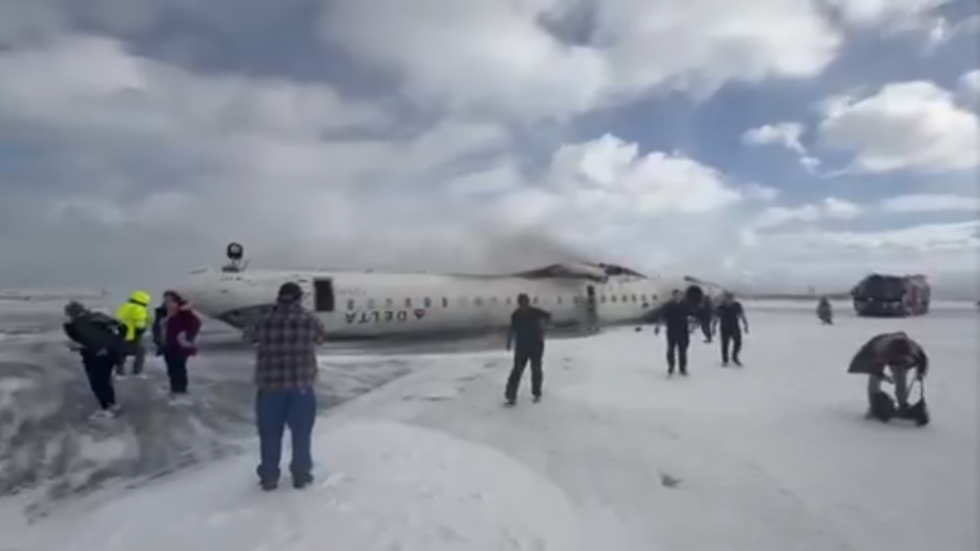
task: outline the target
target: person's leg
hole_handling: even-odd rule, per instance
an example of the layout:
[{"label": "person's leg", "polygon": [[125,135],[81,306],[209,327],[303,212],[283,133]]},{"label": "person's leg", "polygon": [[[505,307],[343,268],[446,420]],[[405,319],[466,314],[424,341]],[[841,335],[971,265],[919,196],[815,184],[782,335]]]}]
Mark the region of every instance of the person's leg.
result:
[{"label": "person's leg", "polygon": [[701,319],[701,327],[704,338],[704,342],[708,343],[712,343],[711,322],[711,317],[705,317]]},{"label": "person's leg", "polygon": [[721,352],[722,364],[727,365],[729,361],[729,352],[731,345],[732,338],[730,332],[723,329],[720,333]]},{"label": "person's leg", "polygon": [[892,369],[892,376],[895,386],[895,392],[896,400],[900,409],[904,409],[908,407],[908,393],[909,393],[907,377],[907,370],[903,369]]},{"label": "person's leg", "polygon": [[126,343],[114,359],[114,367],[115,375],[119,377],[124,377],[126,364],[130,353],[129,343]]},{"label": "person's leg", "polygon": [[731,337],[733,346],[732,351],[732,358],[733,362],[737,365],[741,365],[740,358],[740,354],[742,346],[742,334],[741,330],[737,330],[732,333]]},{"label": "person's leg", "polygon": [[311,446],[312,434],[317,414],[317,399],[314,387],[288,390],[286,420],[290,433],[292,456],[290,468],[294,486],[300,488],[312,482],[313,459]]},{"label": "person's leg", "polygon": [[668,367],[668,375],[673,374],[675,367],[676,360],[675,357],[678,344],[678,339],[673,335],[668,334],[666,338],[667,344],[667,349],[666,356]]},{"label": "person's leg", "polygon": [[866,417],[873,417],[875,397],[881,390],[881,385],[883,381],[883,378],[875,374],[869,374],[867,388],[868,410]]},{"label": "person's leg", "polygon": [[508,402],[512,402],[516,401],[517,394],[523,373],[530,358],[527,347],[516,346],[514,350],[514,355],[513,366],[507,381],[505,392],[505,398]]},{"label": "person's leg", "polygon": [[133,343],[133,358],[132,374],[136,375],[142,375],[145,361],[146,351],[142,341],[140,340]]},{"label": "person's leg", "polygon": [[174,394],[183,395],[188,393],[188,373],[187,369],[188,357],[183,354],[173,354],[173,371],[174,375],[172,381],[172,389]]},{"label": "person's leg", "polygon": [[178,385],[177,380],[177,361],[174,354],[165,351],[163,355],[171,395],[176,394]]},{"label": "person's leg", "polygon": [[543,376],[543,357],[544,349],[543,345],[541,347],[534,351],[530,358],[531,375],[532,395],[536,399],[540,398],[542,394]]},{"label": "person's leg", "polygon": [[683,375],[687,375],[687,365],[688,361],[687,354],[690,342],[690,338],[686,336],[677,344],[678,364],[680,373]]},{"label": "person's leg", "polygon": [[255,472],[264,488],[271,489],[277,485],[280,475],[280,468],[282,440],[286,422],[287,402],[285,391],[259,389],[256,394],[255,410],[257,427],[260,441],[260,462]]},{"label": "person's leg", "polygon": [[101,409],[107,409],[110,405],[106,402],[105,387],[102,371],[103,367],[96,356],[88,354],[82,354],[82,360],[88,382],[91,390],[98,404]]}]

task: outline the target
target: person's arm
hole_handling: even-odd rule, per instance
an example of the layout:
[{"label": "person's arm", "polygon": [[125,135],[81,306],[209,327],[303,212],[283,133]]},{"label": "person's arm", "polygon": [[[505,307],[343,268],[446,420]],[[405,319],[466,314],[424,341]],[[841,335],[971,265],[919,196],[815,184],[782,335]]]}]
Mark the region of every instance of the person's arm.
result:
[{"label": "person's arm", "polygon": [[920,380],[924,379],[927,373],[929,361],[926,353],[920,346],[916,345],[917,350],[915,367],[917,372],[917,378]]},{"label": "person's arm", "polygon": [[179,332],[176,337],[180,346],[184,348],[193,348],[201,325],[200,318],[191,311],[184,311],[182,314],[182,331]]},{"label": "person's arm", "polygon": [[323,323],[316,315],[310,314],[310,316],[313,332],[314,340],[317,345],[324,344],[327,340],[327,334],[326,329]]},{"label": "person's arm", "polygon": [[506,346],[506,350],[510,350],[512,346],[515,334],[515,329],[516,325],[515,321],[517,317],[517,313],[516,311],[512,314],[511,319],[507,334]]},{"label": "person's arm", "polygon": [[739,302],[738,310],[738,314],[739,318],[742,323],[745,333],[749,333],[749,324],[747,318],[745,314],[744,307]]}]

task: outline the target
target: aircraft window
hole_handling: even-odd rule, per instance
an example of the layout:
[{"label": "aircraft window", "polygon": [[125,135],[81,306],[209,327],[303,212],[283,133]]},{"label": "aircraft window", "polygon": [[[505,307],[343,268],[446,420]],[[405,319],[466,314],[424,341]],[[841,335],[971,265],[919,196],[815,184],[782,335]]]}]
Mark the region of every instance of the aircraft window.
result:
[{"label": "aircraft window", "polygon": [[426,296],[423,300],[423,305],[425,308],[429,308],[432,306],[432,302],[430,298]]},{"label": "aircraft window", "polygon": [[536,296],[532,298],[531,302],[533,305],[537,305],[539,302],[538,297]]},{"label": "aircraft window", "polygon": [[406,308],[411,308],[412,306],[412,299],[410,298],[406,298],[404,302]]},{"label": "aircraft window", "polygon": [[448,299],[444,297],[441,299],[441,303],[443,308],[447,308],[449,305]]},{"label": "aircraft window", "polygon": [[511,305],[512,303],[512,297],[506,297],[505,302],[506,305]]},{"label": "aircraft window", "polygon": [[582,297],[580,296],[574,296],[573,299],[573,303],[576,304],[580,304],[582,301]]},{"label": "aircraft window", "polygon": [[391,298],[386,298],[384,303],[386,308],[388,308],[389,309],[393,307],[393,299]]},{"label": "aircraft window", "polygon": [[493,304],[497,304],[498,302],[498,298],[496,297],[490,297],[490,303]]},{"label": "aircraft window", "polygon": [[636,294],[632,294],[631,297],[632,302],[634,302],[634,303],[638,301],[638,298]]},{"label": "aircraft window", "polygon": [[376,305],[376,303],[375,299],[371,298],[370,297],[367,301],[367,308],[370,309],[375,309]]},{"label": "aircraft window", "polygon": [[475,297],[474,300],[474,305],[478,306],[482,305],[483,301],[482,297]]},{"label": "aircraft window", "polygon": [[562,297],[560,296],[559,295],[556,299],[556,303],[558,304],[562,304]]},{"label": "aircraft window", "polygon": [[613,303],[617,302],[617,298],[615,295],[611,295],[610,298],[610,302],[614,302]]},{"label": "aircraft window", "polygon": [[621,300],[622,298],[622,302],[628,302],[629,299],[627,295],[622,295]]},{"label": "aircraft window", "polygon": [[347,304],[347,309],[350,310],[354,310],[356,307],[356,303],[354,299],[348,299]]}]

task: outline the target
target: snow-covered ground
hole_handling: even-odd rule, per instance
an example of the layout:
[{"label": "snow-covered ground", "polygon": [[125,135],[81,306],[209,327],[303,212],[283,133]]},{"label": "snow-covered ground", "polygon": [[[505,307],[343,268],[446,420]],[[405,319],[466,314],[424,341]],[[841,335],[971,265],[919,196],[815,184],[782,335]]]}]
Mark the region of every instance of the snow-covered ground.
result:
[{"label": "snow-covered ground", "polygon": [[[413,366],[410,374],[332,410],[320,420],[316,437],[318,484],[300,493],[285,486],[272,494],[260,493],[253,480],[254,454],[222,460],[133,491],[105,491],[28,527],[18,519],[15,497],[0,505],[1,547],[26,551],[151,551],[236,549],[252,551],[373,550],[740,551],[921,550],[970,551],[977,550],[980,349],[977,312],[967,308],[937,309],[927,317],[899,320],[858,319],[841,314],[836,326],[819,327],[809,305],[749,310],[752,327],[744,353],[745,368],[720,368],[716,346],[694,342],[690,378],[665,378],[662,341],[648,331],[616,330],[591,338],[549,342],[545,401],[535,405],[524,399],[515,410],[499,406],[509,358],[501,351],[403,356]],[[853,351],[874,334],[900,328],[910,332],[930,353],[933,369],[927,384],[933,423],[926,428],[864,421],[864,380],[844,374]],[[323,364],[335,371],[365,356],[325,355]]]}]

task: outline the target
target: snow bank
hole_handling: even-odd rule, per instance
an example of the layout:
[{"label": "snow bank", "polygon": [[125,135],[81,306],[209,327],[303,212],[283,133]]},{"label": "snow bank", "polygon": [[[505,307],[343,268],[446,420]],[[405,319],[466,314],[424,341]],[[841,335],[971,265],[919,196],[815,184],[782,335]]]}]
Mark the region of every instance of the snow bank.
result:
[{"label": "snow bank", "polygon": [[[269,495],[254,487],[254,456],[229,460],[156,487],[146,487],[78,513],[51,519],[8,539],[25,551],[101,550],[182,551],[229,549],[281,551],[323,549],[426,551],[442,550],[673,551],[826,551],[831,550],[974,551],[980,543],[976,532],[978,472],[978,319],[938,315],[902,320],[849,319],[824,328],[812,318],[780,311],[749,311],[753,332],[746,337],[745,368],[720,368],[716,345],[692,344],[690,378],[665,378],[663,341],[649,332],[613,331],[588,339],[552,341],[548,344],[545,401],[531,405],[525,386],[517,409],[499,407],[510,358],[503,352],[425,357],[425,367],[347,404],[322,419],[315,439],[319,485],[298,493],[287,486]],[[925,346],[934,363],[928,387],[935,423],[924,428],[864,421],[864,380],[844,374],[848,359],[861,343],[880,331],[904,328]],[[347,357],[324,373],[353,365]]]},{"label": "snow bank", "polygon": [[137,541],[140,551],[210,549],[305,551],[321,548],[363,550],[553,549],[576,550],[574,512],[563,493],[546,479],[496,450],[425,429],[395,423],[353,423],[319,433],[315,453],[336,472],[305,492],[282,492],[260,496],[248,475],[248,462],[236,461],[188,475],[183,479],[102,508],[89,529],[77,527],[61,531],[52,541],[32,545],[31,550],[131,551]]}]

